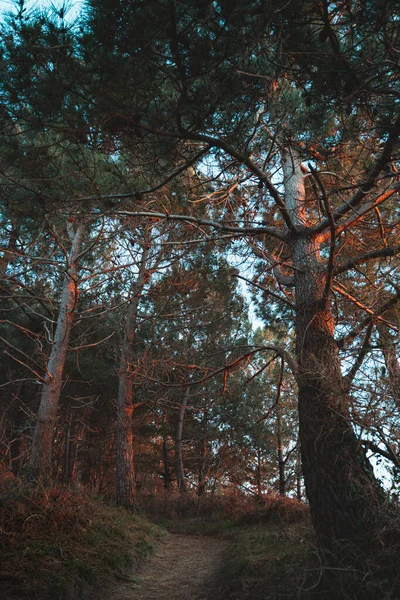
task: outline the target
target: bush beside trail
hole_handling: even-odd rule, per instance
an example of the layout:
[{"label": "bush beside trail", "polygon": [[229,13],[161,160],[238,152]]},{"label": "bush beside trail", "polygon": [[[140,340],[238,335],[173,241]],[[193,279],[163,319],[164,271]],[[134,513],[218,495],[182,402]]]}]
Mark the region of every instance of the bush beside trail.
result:
[{"label": "bush beside trail", "polygon": [[138,495],[137,502],[138,509],[148,517],[174,531],[186,531],[190,533],[212,533],[213,531],[222,533],[233,528],[260,523],[278,522],[291,523],[309,521],[309,509],[307,505],[294,499],[281,497],[271,493],[258,497],[236,491],[228,490],[222,494],[207,494],[200,496],[169,491],[152,494],[142,492]]},{"label": "bush beside trail", "polygon": [[0,596],[7,599],[52,600],[75,600],[86,597],[90,591],[101,585],[109,584],[115,575],[127,575],[147,557],[152,553],[155,542],[167,533],[144,518],[128,511],[105,504],[101,499],[90,496],[84,490],[73,490],[57,485],[47,487],[24,483],[17,480],[7,479],[0,482],[0,550],[2,558],[0,568]]}]

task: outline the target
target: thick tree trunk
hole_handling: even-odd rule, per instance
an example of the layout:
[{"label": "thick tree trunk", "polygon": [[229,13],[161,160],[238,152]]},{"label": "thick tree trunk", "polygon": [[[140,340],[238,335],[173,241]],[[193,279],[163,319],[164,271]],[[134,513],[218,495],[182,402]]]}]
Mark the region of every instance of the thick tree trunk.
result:
[{"label": "thick tree trunk", "polygon": [[37,422],[35,428],[32,445],[31,461],[35,474],[41,476],[51,476],[52,468],[52,458],[53,436],[62,385],[64,366],[78,298],[77,277],[79,265],[79,255],[81,251],[84,237],[85,225],[81,222],[77,227],[75,232],[69,231],[72,242],[72,246],[69,258],[69,263],[63,286],[60,308],[53,343],[47,368],[46,378],[42,391]]},{"label": "thick tree trunk", "polygon": [[[322,548],[332,555],[343,557],[343,548],[347,546],[353,559],[360,550],[373,553],[378,529],[386,519],[385,496],[373,473],[372,469],[354,432],[349,419],[349,399],[344,389],[337,346],[334,339],[334,321],[326,291],[326,265],[321,261],[319,240],[304,232],[296,235],[292,241],[291,247],[295,276],[296,308],[296,349],[298,365],[299,405],[299,428],[304,480],[315,529]],[[301,164],[294,153],[284,163],[286,195],[286,203],[291,212],[294,223],[299,227],[306,224],[306,202]]]},{"label": "thick tree trunk", "polygon": [[[319,278],[315,272],[298,275],[304,280],[298,284],[302,292],[298,295],[296,332],[297,336],[297,354],[299,366],[298,382],[299,386],[299,420],[303,470],[307,494],[310,504],[317,533],[323,545],[333,546],[337,541],[346,539],[358,546],[361,538],[371,542],[385,501],[384,495],[373,475],[372,469],[356,437],[349,420],[348,397],[344,390],[337,347],[333,335],[333,321],[329,306],[324,307],[321,298],[324,286],[315,285]],[[310,297],[310,293],[317,294],[313,301]],[[308,291],[303,286],[307,285]]]},{"label": "thick tree trunk", "polygon": [[132,419],[135,406],[133,400],[133,383],[132,364],[137,322],[137,312],[145,281],[148,250],[147,245],[143,250],[136,284],[133,291],[133,295],[129,305],[119,371],[119,384],[117,400],[116,461],[116,494],[117,504],[124,506],[133,506],[135,499],[135,474]]},{"label": "thick tree trunk", "polygon": [[177,482],[178,488],[181,493],[187,493],[187,488],[186,481],[184,471],[182,451],[182,438],[183,426],[185,410],[187,406],[189,397],[189,386],[185,392],[182,401],[179,412],[177,426],[176,430],[175,451],[175,462]]}]

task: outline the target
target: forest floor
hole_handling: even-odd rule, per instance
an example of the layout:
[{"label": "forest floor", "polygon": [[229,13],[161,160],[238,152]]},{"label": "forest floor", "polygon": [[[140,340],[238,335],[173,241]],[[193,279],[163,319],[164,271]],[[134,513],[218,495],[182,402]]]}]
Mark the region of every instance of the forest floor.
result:
[{"label": "forest floor", "polygon": [[224,553],[228,542],[226,536],[210,535],[170,534],[167,539],[159,543],[155,554],[136,574],[132,581],[125,581],[108,590],[107,596],[112,600],[213,600],[218,582],[218,575],[222,569]]}]

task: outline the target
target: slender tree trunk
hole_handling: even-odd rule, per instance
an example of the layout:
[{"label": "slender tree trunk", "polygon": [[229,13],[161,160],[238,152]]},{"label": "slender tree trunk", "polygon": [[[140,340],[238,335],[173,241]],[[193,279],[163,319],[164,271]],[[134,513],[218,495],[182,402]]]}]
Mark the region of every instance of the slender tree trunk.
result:
[{"label": "slender tree trunk", "polygon": [[379,335],[381,347],[387,370],[390,386],[395,404],[398,410],[400,411],[400,366],[396,351],[396,346],[386,326],[378,321],[377,327]]},{"label": "slender tree trunk", "polygon": [[187,406],[189,397],[189,386],[185,392],[182,401],[179,412],[177,426],[176,430],[175,451],[175,462],[177,481],[178,488],[181,493],[187,493],[187,488],[183,464],[182,447],[182,438],[183,426],[185,410]]},{"label": "slender tree trunk", "polygon": [[134,410],[132,362],[137,324],[137,313],[141,294],[145,285],[146,265],[149,250],[146,245],[143,249],[137,281],[134,287],[132,298],[130,302],[126,319],[126,327],[122,350],[119,373],[119,384],[117,400],[116,463],[116,494],[117,504],[125,506],[133,506],[135,499],[135,475],[132,419]]},{"label": "slender tree trunk", "polygon": [[[331,553],[343,556],[343,547],[367,550],[374,553],[373,542],[376,538],[377,529],[385,519],[385,496],[373,473],[372,469],[349,421],[349,398],[344,388],[337,345],[334,338],[334,321],[329,300],[325,295],[327,278],[326,265],[321,261],[319,240],[305,231],[293,237],[291,248],[295,272],[296,312],[296,350],[298,366],[299,406],[299,428],[304,480],[315,529],[322,547]],[[306,199],[300,161],[295,153],[288,154],[284,158],[284,167],[286,202],[295,224],[300,228],[306,225]]]},{"label": "slender tree trunk", "polygon": [[163,471],[164,487],[165,491],[170,489],[171,476],[169,466],[170,460],[169,460],[167,440],[167,437],[164,433],[163,438],[163,444],[162,448],[163,456]]},{"label": "slender tree trunk", "polygon": [[262,480],[261,476],[262,458],[260,447],[257,447],[257,454],[256,475],[256,480],[257,494],[260,499],[262,498]]},{"label": "slender tree trunk", "polygon": [[72,246],[69,257],[69,262],[64,281],[58,318],[53,343],[47,368],[46,378],[42,391],[38,416],[33,436],[31,460],[34,471],[38,476],[51,476],[52,468],[52,458],[53,436],[62,385],[64,366],[78,298],[77,276],[79,265],[79,255],[81,251],[84,237],[85,227],[84,223],[79,223],[74,233],[69,226],[69,232],[72,242]]},{"label": "slender tree trunk", "polygon": [[202,496],[204,494],[206,487],[206,480],[208,468],[207,465],[207,410],[204,410],[203,419],[203,436],[201,440],[199,463],[198,486],[198,496]]},{"label": "slender tree trunk", "polygon": [[299,446],[296,452],[296,496],[297,500],[302,501],[301,479],[302,475],[301,466],[301,455],[300,448]]},{"label": "slender tree trunk", "polygon": [[71,414],[69,414],[67,422],[64,428],[64,454],[63,477],[63,482],[67,484],[69,483],[70,460],[71,440]]},{"label": "slender tree trunk", "polygon": [[8,265],[14,261],[16,257],[16,245],[20,229],[20,225],[16,223],[12,223],[10,235],[7,248],[5,249],[3,254],[0,258],[0,280],[4,279],[5,275]]},{"label": "slender tree trunk", "polygon": [[285,467],[285,460],[283,454],[284,446],[283,448],[282,433],[282,421],[281,406],[277,406],[276,410],[277,422],[277,454],[279,473],[279,493],[282,497],[286,495],[286,490]]},{"label": "slender tree trunk", "polygon": [[73,483],[77,450],[76,433],[77,428],[73,418],[72,411],[69,412],[65,428],[64,455],[63,478],[64,484],[69,484]]}]

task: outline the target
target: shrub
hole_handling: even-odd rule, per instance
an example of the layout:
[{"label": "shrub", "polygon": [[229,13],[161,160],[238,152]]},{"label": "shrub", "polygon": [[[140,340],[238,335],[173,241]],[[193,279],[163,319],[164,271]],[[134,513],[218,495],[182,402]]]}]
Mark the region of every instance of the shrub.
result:
[{"label": "shrub", "polygon": [[125,574],[152,551],[154,539],[164,534],[161,530],[143,518],[119,508],[112,507],[80,490],[73,490],[57,485],[51,487],[18,481],[8,480],[0,482],[0,521],[1,533],[0,550],[2,557],[0,569],[0,589],[2,598],[75,600],[84,597],[88,590],[105,582],[115,574]]}]

